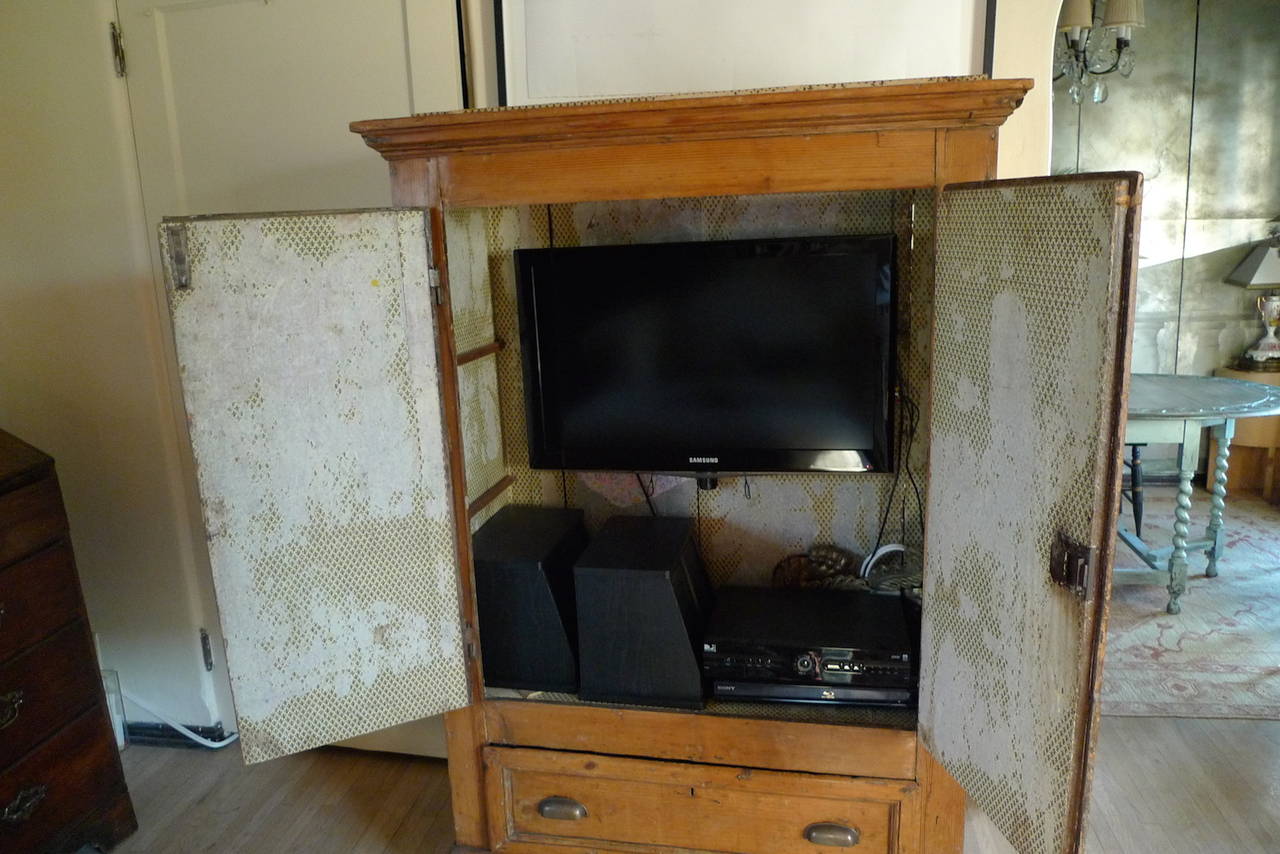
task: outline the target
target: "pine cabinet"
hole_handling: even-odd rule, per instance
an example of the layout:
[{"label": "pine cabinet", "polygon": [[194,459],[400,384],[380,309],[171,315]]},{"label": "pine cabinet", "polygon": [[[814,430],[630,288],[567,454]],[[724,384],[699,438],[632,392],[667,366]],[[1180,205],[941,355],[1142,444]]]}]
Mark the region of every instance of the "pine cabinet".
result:
[{"label": "pine cabinet", "polygon": [[[459,848],[511,852],[809,852],[838,846],[877,852],[959,851],[966,793],[1021,852],[1079,850],[1095,730],[1118,485],[1141,178],[1132,172],[993,182],[997,129],[1031,85],[1026,80],[946,79],[451,113],[358,122],[351,127],[389,161],[396,210],[173,218],[161,230],[174,331],[245,758],[260,761],[447,710],[450,776]],[[525,443],[510,251],[534,246],[861,231],[895,231],[905,298],[898,323],[903,382],[923,414],[910,454],[920,478],[925,596],[919,714],[711,702],[703,713],[587,704],[572,696],[502,697],[483,688],[470,556],[470,533],[504,502],[587,504],[588,518],[602,512],[572,474],[530,470]],[[697,509],[706,559],[716,580],[756,578],[766,560],[805,537],[851,538],[896,495],[884,475],[759,475],[748,499],[724,487]]]}]

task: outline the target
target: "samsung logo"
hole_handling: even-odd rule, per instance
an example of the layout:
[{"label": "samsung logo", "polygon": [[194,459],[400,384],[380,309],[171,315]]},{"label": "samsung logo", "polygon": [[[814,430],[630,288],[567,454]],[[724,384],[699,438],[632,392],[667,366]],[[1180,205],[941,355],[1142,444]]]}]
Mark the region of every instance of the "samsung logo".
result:
[{"label": "samsung logo", "polygon": [[694,464],[714,464],[720,462],[718,457],[689,457],[689,463]]}]

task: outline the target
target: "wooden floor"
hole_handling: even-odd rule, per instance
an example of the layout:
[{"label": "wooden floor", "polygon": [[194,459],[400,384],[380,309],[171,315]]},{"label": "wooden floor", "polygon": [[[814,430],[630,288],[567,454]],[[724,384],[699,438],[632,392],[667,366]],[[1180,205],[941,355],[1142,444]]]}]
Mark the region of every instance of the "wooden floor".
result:
[{"label": "wooden floor", "polygon": [[445,854],[454,843],[445,761],[328,747],[246,768],[237,743],[219,751],[130,745],[123,753],[126,777],[139,822],[139,831],[114,850],[120,854],[192,854],[196,852],[308,852],[314,854],[333,852]]},{"label": "wooden floor", "polygon": [[[453,842],[446,771],[443,761],[329,748],[245,768],[236,745],[219,752],[133,746],[124,751],[124,766],[141,827],[136,835],[115,850],[121,854],[164,854],[168,852],[307,852],[319,854],[354,852],[415,852],[445,854]],[[1088,854],[1187,854],[1209,852],[1272,854],[1280,851],[1280,722],[1143,718],[1103,718],[1087,847]]]},{"label": "wooden floor", "polygon": [[1265,854],[1280,852],[1280,721],[1103,717],[1101,727],[1086,848],[1087,854],[1126,852]]}]

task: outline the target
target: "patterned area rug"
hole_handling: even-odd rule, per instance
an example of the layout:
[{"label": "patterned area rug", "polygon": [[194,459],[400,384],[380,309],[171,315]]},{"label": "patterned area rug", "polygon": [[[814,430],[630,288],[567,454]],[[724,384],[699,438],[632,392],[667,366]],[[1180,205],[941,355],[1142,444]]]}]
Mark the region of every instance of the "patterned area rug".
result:
[{"label": "patterned area rug", "polygon": [[[1122,716],[1280,719],[1280,509],[1248,494],[1228,497],[1226,520],[1227,540],[1217,579],[1205,578],[1203,553],[1192,556],[1188,589],[1181,599],[1182,613],[1176,616],[1166,614],[1167,592],[1161,585],[1118,585],[1114,586],[1104,672],[1102,714]],[[1171,487],[1148,488],[1143,534],[1148,543],[1162,546],[1171,540],[1175,489]],[[1207,521],[1209,494],[1197,489],[1192,505],[1192,535],[1201,535]],[[1117,568],[1144,566],[1122,542],[1117,544]],[[1126,503],[1122,524],[1132,529],[1132,516]]]}]

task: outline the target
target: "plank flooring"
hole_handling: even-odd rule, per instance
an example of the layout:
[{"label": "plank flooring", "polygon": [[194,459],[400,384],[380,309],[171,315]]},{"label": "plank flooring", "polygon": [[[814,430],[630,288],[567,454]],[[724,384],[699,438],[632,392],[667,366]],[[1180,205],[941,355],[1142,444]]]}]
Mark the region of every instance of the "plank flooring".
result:
[{"label": "plank flooring", "polygon": [[[121,854],[160,854],[196,852],[245,852],[251,854],[298,851],[320,854],[413,852],[447,854],[453,840],[445,762],[438,760],[329,748],[245,768],[236,745],[219,752],[134,746],[123,752],[125,770],[139,820],[140,831],[115,850]],[[1103,717],[1086,854],[1200,854],[1204,852],[1272,854],[1280,849],[1280,722]]]},{"label": "plank flooring", "polygon": [[196,852],[286,852],[384,854],[446,854],[453,842],[446,764],[442,760],[333,748],[321,749],[248,767],[244,766],[238,744],[219,751],[139,746],[129,746],[121,756],[139,824],[137,833],[113,850],[119,854],[189,854]]},{"label": "plank flooring", "polygon": [[1273,854],[1280,851],[1280,721],[1104,717],[1101,726],[1086,846],[1086,854],[1122,854],[1216,852],[1235,854]]}]

